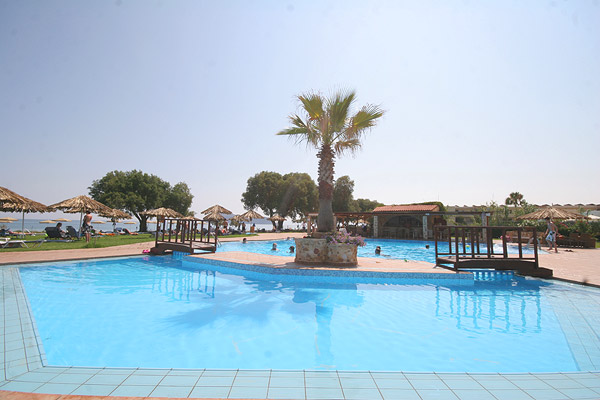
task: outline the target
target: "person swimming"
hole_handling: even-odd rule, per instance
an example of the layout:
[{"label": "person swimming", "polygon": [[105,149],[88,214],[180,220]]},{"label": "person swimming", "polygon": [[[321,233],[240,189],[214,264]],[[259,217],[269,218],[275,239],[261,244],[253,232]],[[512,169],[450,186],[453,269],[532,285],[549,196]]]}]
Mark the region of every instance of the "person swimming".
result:
[{"label": "person swimming", "polygon": [[247,243],[247,238],[243,238],[242,243],[245,244]]},{"label": "person swimming", "polygon": [[273,243],[271,250],[272,251],[277,251],[277,244],[275,243]]},{"label": "person swimming", "polygon": [[378,255],[382,254],[381,253],[381,247],[379,246],[377,246],[375,250],[375,254]]},{"label": "person swimming", "polygon": [[294,253],[295,249],[295,248],[294,246],[290,246],[289,249],[289,253]]}]

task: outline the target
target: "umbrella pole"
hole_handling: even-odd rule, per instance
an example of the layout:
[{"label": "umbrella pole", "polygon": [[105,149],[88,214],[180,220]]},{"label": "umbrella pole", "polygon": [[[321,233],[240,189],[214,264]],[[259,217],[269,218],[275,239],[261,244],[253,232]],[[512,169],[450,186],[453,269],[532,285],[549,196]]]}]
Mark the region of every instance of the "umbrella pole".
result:
[{"label": "umbrella pole", "polygon": [[82,222],[83,210],[80,214],[80,223],[79,227],[78,236],[79,240],[81,238],[81,234]]},{"label": "umbrella pole", "polygon": [[22,217],[22,228],[21,232],[24,239],[25,236],[24,227],[24,217],[25,211],[23,208]]}]

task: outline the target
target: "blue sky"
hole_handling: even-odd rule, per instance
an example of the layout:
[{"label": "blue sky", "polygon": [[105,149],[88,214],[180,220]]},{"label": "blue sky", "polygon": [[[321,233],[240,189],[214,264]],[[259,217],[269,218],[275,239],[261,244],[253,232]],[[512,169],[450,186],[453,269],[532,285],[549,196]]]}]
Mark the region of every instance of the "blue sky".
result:
[{"label": "blue sky", "polygon": [[447,1],[55,1],[0,1],[0,122],[2,165],[0,185],[47,205],[87,192],[90,184],[112,170],[143,170],[171,183],[186,182],[195,196],[192,209],[198,212],[218,202],[236,212],[244,211],[240,199],[248,178],[261,171],[308,172],[316,181],[317,153],[274,134],[288,125],[287,116],[299,108],[294,96],[312,89],[326,93],[347,88],[357,91],[358,104],[378,104],[388,113],[365,138],[362,152],[336,161],[336,176],[349,175],[355,182],[355,197],[376,199],[388,205],[435,200],[451,205],[503,202],[510,192],[519,191],[532,203],[600,203],[599,167],[600,129],[600,7],[599,1]]}]

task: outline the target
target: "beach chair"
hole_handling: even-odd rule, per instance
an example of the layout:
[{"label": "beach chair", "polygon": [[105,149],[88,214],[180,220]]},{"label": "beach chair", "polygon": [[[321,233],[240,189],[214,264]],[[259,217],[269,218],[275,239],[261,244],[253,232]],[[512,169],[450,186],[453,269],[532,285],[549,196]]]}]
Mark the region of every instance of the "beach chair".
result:
[{"label": "beach chair", "polygon": [[7,238],[0,238],[0,248],[4,248],[23,247],[28,247],[24,240],[18,240]]},{"label": "beach chair", "polygon": [[46,227],[45,230],[48,239],[67,239],[67,235],[66,234],[55,227]]},{"label": "beach chair", "polygon": [[128,229],[126,228],[122,228],[122,232],[123,230],[124,234],[129,235],[138,235],[138,233],[136,232],[132,232]]},{"label": "beach chair", "polygon": [[75,239],[79,239],[79,235],[77,230],[72,226],[67,226],[67,236],[68,236]]}]

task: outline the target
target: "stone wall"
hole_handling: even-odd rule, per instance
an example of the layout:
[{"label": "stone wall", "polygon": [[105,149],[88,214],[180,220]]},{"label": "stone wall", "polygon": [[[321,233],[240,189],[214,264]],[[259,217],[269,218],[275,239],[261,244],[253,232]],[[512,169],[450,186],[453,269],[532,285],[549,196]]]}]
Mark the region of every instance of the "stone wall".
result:
[{"label": "stone wall", "polygon": [[296,251],[295,262],[302,264],[318,264],[344,266],[352,266],[357,264],[357,246],[348,244],[339,244],[327,243],[326,239],[306,238],[296,238]]}]

